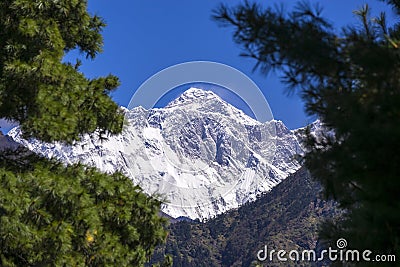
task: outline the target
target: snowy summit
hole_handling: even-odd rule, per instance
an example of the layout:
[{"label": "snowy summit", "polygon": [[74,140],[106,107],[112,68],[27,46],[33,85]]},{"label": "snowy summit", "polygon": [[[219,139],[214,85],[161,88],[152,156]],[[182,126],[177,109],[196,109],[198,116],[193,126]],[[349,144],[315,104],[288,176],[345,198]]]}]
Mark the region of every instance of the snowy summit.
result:
[{"label": "snowy summit", "polygon": [[121,135],[109,137],[106,142],[84,136],[81,141],[73,146],[67,146],[60,143],[45,143],[34,140],[23,140],[19,127],[15,128],[9,133],[15,140],[33,151],[49,157],[55,157],[68,164],[80,162],[94,166],[105,172],[112,172],[120,170],[130,177],[134,183],[139,184],[149,194],[159,193],[168,201],[163,207],[163,211],[173,217],[185,216],[194,219],[202,219],[209,218],[255,199],[258,194],[268,191],[300,167],[299,163],[293,160],[294,156],[303,152],[294,132],[287,129],[282,122],[273,120],[265,123],[258,122],[223,100],[213,92],[194,88],[190,88],[164,108],[146,110],[141,107],[126,111],[126,127]]}]

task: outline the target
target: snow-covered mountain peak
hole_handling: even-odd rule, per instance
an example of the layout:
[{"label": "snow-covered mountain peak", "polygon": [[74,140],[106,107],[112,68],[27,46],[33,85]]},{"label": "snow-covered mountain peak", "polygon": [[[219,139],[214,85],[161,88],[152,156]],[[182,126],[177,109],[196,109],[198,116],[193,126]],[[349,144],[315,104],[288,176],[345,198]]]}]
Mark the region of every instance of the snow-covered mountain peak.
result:
[{"label": "snow-covered mountain peak", "polygon": [[179,106],[193,105],[194,103],[205,102],[203,101],[210,102],[217,102],[222,103],[223,101],[218,95],[213,92],[209,90],[205,90],[193,87],[191,87],[180,95],[179,97],[169,103],[166,107],[167,108]]},{"label": "snow-covered mountain peak", "polygon": [[197,88],[192,87],[185,91],[177,98],[169,103],[166,107],[162,109],[166,112],[170,112],[183,111],[188,114],[197,114],[201,113],[205,116],[212,115],[210,116],[216,115],[217,116],[224,115],[223,117],[229,118],[229,120],[237,122],[241,124],[252,125],[257,125],[261,124],[261,123],[247,115],[241,110],[235,107],[229,103],[222,99],[215,93],[209,90],[205,90]]},{"label": "snow-covered mountain peak", "polygon": [[223,100],[213,92],[191,87],[166,107],[147,110],[141,107],[128,110],[124,109],[127,123],[122,134],[117,136],[111,136],[105,141],[101,142],[86,135],[76,146],[66,146],[60,143],[47,144],[36,140],[26,140],[22,138],[21,131],[16,128],[9,133],[15,140],[33,151],[48,157],[54,157],[68,164],[79,162],[97,167],[106,172],[121,171],[130,177],[135,184],[140,184],[149,194],[160,193],[170,202],[163,207],[163,211],[173,217],[185,216],[194,219],[198,218],[202,219],[211,217],[255,199],[258,194],[269,190],[301,166],[292,158],[303,152],[294,134],[282,122],[273,120],[265,123],[258,122]]}]

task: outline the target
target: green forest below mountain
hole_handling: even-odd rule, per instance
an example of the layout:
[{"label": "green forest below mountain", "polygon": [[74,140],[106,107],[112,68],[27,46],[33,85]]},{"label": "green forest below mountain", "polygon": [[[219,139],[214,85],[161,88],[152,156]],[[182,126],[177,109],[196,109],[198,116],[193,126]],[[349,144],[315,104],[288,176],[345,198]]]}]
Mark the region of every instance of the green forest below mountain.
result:
[{"label": "green forest below mountain", "polygon": [[[169,234],[166,245],[158,248],[152,260],[161,260],[164,254],[169,254],[173,256],[173,266],[253,266],[257,266],[257,252],[265,246],[275,249],[295,250],[313,249],[320,250],[323,246],[318,237],[320,222],[326,219],[340,216],[340,212],[336,208],[335,202],[322,200],[320,196],[321,187],[316,182],[312,180],[308,171],[303,168],[287,178],[269,192],[262,195],[256,201],[246,204],[239,208],[220,215],[203,223],[197,222],[183,221],[171,224],[169,230]],[[314,263],[306,263],[286,262],[283,266],[319,266]]]}]

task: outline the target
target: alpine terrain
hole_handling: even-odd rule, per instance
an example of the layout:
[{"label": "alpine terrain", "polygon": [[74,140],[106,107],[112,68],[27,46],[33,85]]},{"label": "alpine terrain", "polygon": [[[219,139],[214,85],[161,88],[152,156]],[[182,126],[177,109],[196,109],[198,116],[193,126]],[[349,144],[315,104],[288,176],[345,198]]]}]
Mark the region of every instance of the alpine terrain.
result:
[{"label": "alpine terrain", "polygon": [[142,187],[148,194],[157,194],[166,201],[163,212],[175,218],[183,216],[193,219],[207,219],[254,200],[264,192],[269,191],[287,177],[299,170],[300,166],[295,157],[303,152],[297,137],[299,130],[291,131],[280,121],[273,120],[265,123],[258,122],[223,100],[213,92],[194,88],[190,88],[164,108],[145,109],[139,106],[131,110],[125,109],[126,124],[122,135],[112,136],[105,140],[95,136],[83,136],[81,141],[71,146],[60,143],[44,143],[33,139],[27,140],[23,139],[19,128],[12,129],[9,134],[14,140],[31,150],[47,157],[59,159],[67,164],[80,162],[94,166],[105,172],[121,171]]}]

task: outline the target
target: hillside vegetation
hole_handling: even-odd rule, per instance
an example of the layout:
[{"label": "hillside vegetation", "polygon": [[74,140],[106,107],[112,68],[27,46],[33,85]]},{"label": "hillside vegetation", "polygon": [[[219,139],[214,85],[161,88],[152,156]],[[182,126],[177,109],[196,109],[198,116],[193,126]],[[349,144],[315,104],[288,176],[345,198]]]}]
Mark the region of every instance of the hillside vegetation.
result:
[{"label": "hillside vegetation", "polygon": [[[298,250],[309,249],[321,250],[321,245],[318,239],[318,233],[319,223],[326,218],[331,218],[338,215],[333,202],[327,202],[320,199],[319,194],[321,188],[316,182],[312,181],[307,170],[301,169],[268,192],[263,195],[253,202],[219,216],[204,223],[187,221],[171,224],[169,237],[165,246],[159,248],[153,260],[159,259],[163,253],[172,254],[174,261],[174,266],[257,266],[257,252],[266,245],[272,249]],[[315,266],[318,264],[286,262],[282,266]]]}]

